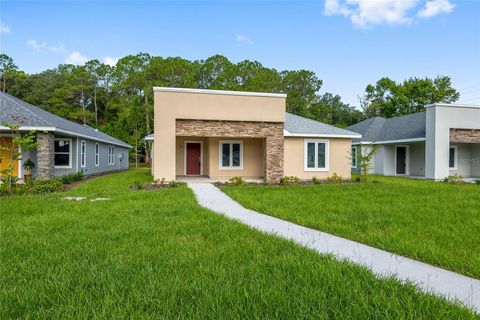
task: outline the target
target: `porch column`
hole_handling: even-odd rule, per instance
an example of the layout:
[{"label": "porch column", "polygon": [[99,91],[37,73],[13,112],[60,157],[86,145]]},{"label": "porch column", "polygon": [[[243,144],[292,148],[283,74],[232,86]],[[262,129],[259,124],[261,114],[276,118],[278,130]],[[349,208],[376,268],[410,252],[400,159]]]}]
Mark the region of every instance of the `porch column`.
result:
[{"label": "porch column", "polygon": [[283,127],[282,123],[282,135],[276,134],[271,136],[267,136],[265,140],[265,154],[264,158],[265,162],[265,182],[277,182],[283,177],[284,171],[284,146]]},{"label": "porch column", "polygon": [[53,133],[47,133],[37,132],[36,137],[39,144],[37,148],[37,161],[36,166],[37,178],[43,180],[50,179],[54,177],[54,137]]}]

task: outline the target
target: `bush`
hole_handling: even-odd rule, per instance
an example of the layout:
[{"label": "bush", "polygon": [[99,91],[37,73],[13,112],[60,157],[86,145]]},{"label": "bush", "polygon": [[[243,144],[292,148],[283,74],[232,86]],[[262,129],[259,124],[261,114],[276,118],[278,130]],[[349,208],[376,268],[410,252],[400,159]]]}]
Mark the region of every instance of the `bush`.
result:
[{"label": "bush", "polygon": [[184,182],[180,182],[173,180],[169,182],[169,187],[171,188],[175,188],[184,186],[187,184]]},{"label": "bush", "polygon": [[332,175],[327,178],[327,182],[330,183],[341,183],[343,182],[343,178],[340,176],[339,176],[335,173],[332,174]]},{"label": "bush", "polygon": [[285,176],[280,179],[280,184],[284,185],[293,184],[299,184],[301,180],[300,179],[299,177],[295,176]]},{"label": "bush", "polygon": [[138,181],[134,181],[132,185],[131,184],[130,189],[135,190],[140,190],[144,189],[144,187],[142,183]]},{"label": "bush", "polygon": [[70,184],[77,181],[81,180],[85,176],[83,171],[78,171],[80,172],[66,174],[60,177],[60,181],[61,180],[63,184]]},{"label": "bush", "polygon": [[476,185],[480,185],[480,179],[476,179],[474,182]]},{"label": "bush", "polygon": [[315,185],[321,184],[321,180],[316,177],[313,177],[312,179],[312,183]]},{"label": "bush", "polygon": [[238,176],[234,176],[236,177],[233,177],[228,180],[228,184],[236,186],[244,185],[245,183],[245,182],[242,177]]},{"label": "bush", "polygon": [[30,191],[33,194],[43,194],[61,191],[63,190],[63,185],[62,180],[58,178],[53,178],[55,179],[45,180],[34,180]]},{"label": "bush", "polygon": [[354,180],[356,182],[362,182],[362,180],[361,176],[356,176]]},{"label": "bush", "polygon": [[443,182],[449,184],[462,184],[464,183],[463,176],[456,174],[455,175],[444,178]]}]

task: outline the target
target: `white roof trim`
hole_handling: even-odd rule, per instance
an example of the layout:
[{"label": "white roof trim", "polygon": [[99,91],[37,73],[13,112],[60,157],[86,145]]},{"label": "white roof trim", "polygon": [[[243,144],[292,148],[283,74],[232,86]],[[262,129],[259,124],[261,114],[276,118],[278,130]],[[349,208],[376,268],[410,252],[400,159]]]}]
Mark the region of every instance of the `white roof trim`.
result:
[{"label": "white roof trim", "polygon": [[209,94],[227,95],[246,96],[250,96],[269,97],[286,98],[288,95],[281,93],[271,93],[253,92],[249,92],[220,90],[200,89],[184,88],[162,87],[153,87],[153,92],[175,92],[186,93]]},{"label": "white roof trim", "polygon": [[362,142],[355,142],[352,144],[359,145],[380,144],[385,144],[402,143],[415,142],[419,142],[426,141],[426,138],[409,138],[411,139],[406,139],[390,140],[380,141],[366,142],[368,141]]},{"label": "white roof trim", "polygon": [[284,130],[284,136],[287,137],[315,137],[322,138],[320,137],[331,138],[360,138],[363,137],[359,134],[309,134],[295,133],[291,133],[287,130]]},{"label": "white roof trim", "polygon": [[429,104],[425,106],[425,108],[438,107],[449,107],[466,108],[475,108],[480,109],[480,105],[468,104],[457,104],[439,103],[435,103],[433,104]]},{"label": "white roof trim", "polygon": [[[131,148],[133,147],[126,143],[119,143],[106,140],[86,135],[80,134],[66,130],[60,129],[53,127],[40,127],[26,126],[22,126],[17,129],[20,131],[43,131],[56,132],[63,133],[68,135],[72,135],[72,136],[85,138],[91,140],[103,142],[108,144],[115,145],[123,147]],[[0,125],[0,130],[6,130],[10,131],[11,129],[7,127],[1,126]]]}]

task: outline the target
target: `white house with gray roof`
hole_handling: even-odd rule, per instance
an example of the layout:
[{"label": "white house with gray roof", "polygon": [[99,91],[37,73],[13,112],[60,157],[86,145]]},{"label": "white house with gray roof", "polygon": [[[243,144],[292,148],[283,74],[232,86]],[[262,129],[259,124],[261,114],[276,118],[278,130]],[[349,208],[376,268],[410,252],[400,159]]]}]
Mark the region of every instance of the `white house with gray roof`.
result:
[{"label": "white house with gray roof", "polygon": [[457,104],[444,104],[438,103],[426,106],[426,111],[424,112],[387,119],[379,117],[371,118],[347,128],[362,135],[362,139],[353,139],[352,154],[354,158],[352,162],[352,171],[358,171],[360,167],[357,155],[361,152],[365,153],[370,146],[377,144],[378,148],[371,164],[371,172],[375,174],[421,177],[436,180],[440,180],[451,175],[457,174],[467,178],[480,178],[480,106]]},{"label": "white house with gray roof", "polygon": [[[33,150],[22,152],[21,160],[14,164],[15,171],[21,179],[23,176],[22,163],[28,159],[34,162],[35,166],[32,174],[41,179],[47,179],[69,173],[82,171],[87,175],[97,174],[117,170],[123,170],[128,168],[128,154],[130,145],[89,126],[78,124],[55,115],[5,93],[0,93],[0,143],[4,148],[12,144],[11,130],[6,125],[20,125],[19,132],[26,132],[35,131],[39,147]],[[9,158],[8,151],[3,148],[0,155],[0,171],[7,168],[9,164]]]}]

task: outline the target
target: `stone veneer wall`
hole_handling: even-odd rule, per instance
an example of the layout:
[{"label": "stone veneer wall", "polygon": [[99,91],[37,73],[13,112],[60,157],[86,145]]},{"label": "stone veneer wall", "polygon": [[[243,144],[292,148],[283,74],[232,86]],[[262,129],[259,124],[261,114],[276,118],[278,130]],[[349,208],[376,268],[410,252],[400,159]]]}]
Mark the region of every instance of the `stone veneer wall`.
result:
[{"label": "stone veneer wall", "polygon": [[271,182],[277,181],[284,175],[284,138],[283,133],[284,127],[284,123],[280,122],[262,122],[240,121],[193,120],[188,120],[176,119],[176,136],[213,137],[238,138],[265,138],[265,149],[264,156],[265,170],[264,177],[266,181]]},{"label": "stone veneer wall", "polygon": [[37,178],[45,180],[54,177],[54,137],[53,133],[47,133],[37,132],[37,142],[40,144],[37,148],[37,161],[36,166]]},{"label": "stone veneer wall", "polygon": [[480,143],[480,130],[464,129],[450,129],[450,142],[457,143]]}]

